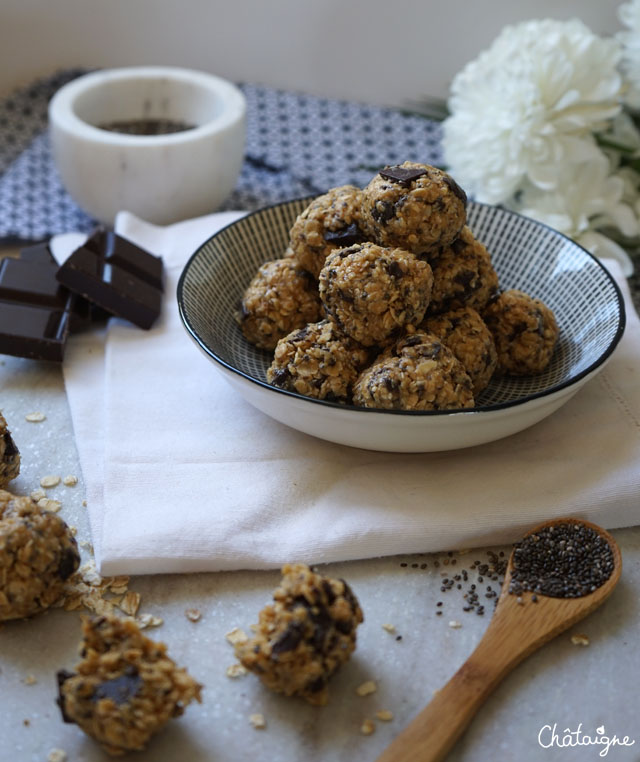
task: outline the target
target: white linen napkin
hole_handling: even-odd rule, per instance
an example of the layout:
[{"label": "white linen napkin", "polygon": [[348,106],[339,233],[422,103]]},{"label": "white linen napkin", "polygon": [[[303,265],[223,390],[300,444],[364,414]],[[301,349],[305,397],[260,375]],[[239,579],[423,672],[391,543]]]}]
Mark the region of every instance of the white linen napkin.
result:
[{"label": "white linen napkin", "polygon": [[317,563],[396,554],[454,549],[515,541],[537,521],[568,515],[588,519],[609,528],[640,524],[640,324],[618,263],[607,263],[626,296],[627,332],[605,369],[557,412],[530,429],[495,443],[452,452],[411,455],[371,452],[328,443],[290,429],[254,409],[237,394],[190,340],[179,318],[174,291],[184,263],[201,242],[241,213],[221,213],[160,228],[122,212],[115,223],[117,232],[164,258],[168,278],[162,318],[148,333],[114,318],[105,331],[71,339],[64,365],[64,376],[87,493],[96,557],[103,575],[269,568],[294,560]]}]

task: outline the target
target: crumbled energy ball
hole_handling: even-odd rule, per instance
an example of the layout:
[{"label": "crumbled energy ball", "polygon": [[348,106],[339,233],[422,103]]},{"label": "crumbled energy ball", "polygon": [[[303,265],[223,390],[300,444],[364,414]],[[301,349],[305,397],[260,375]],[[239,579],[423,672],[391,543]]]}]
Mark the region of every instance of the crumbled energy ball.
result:
[{"label": "crumbled energy ball", "polygon": [[357,600],[345,581],[321,576],[304,564],[284,565],[282,582],[273,594],[274,604],[267,605],[260,613],[254,636],[235,645],[235,655],[245,668],[259,676],[266,687],[278,693],[301,696],[313,705],[325,705],[328,699],[328,680],[342,664],[348,660],[356,645],[356,628],[364,619]]},{"label": "crumbled energy ball", "polygon": [[173,717],[179,717],[192,700],[200,701],[201,686],[183,668],[179,668],[166,654],[166,644],[154,641],[144,636],[135,621],[111,616],[100,616],[83,619],[82,659],[73,672],[63,670],[58,673],[59,694],[58,701],[65,722],[75,723],[86,733],[97,741],[109,754],[120,755],[130,751],[144,749],[149,739]]},{"label": "crumbled energy ball", "polygon": [[423,318],[429,302],[433,280],[430,265],[401,249],[390,249],[368,242],[335,251],[328,257],[320,274],[319,285],[320,296],[326,312],[341,331],[364,346],[382,345],[393,334],[397,335],[406,325],[419,323]]},{"label": "crumbled energy ball", "polygon": [[19,497],[0,489],[0,621],[27,617],[43,611],[56,602],[63,594],[65,583],[78,568],[80,559],[75,538],[64,520],[54,513],[42,509],[29,497]]}]

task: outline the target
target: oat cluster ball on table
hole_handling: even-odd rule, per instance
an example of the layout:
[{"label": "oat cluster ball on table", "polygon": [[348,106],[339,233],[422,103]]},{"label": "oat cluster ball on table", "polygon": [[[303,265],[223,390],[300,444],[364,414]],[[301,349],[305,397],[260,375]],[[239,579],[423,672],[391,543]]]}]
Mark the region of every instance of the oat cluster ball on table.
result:
[{"label": "oat cluster ball on table", "polygon": [[477,399],[497,374],[527,375],[541,373],[549,364],[559,334],[553,312],[540,301],[517,290],[502,291],[489,252],[466,224],[466,195],[452,177],[436,167],[406,161],[401,165],[383,168],[362,190],[350,185],[335,188],[313,200],[293,224],[284,258],[263,265],[244,293],[239,320],[245,338],[257,347],[275,351],[266,379],[276,387],[319,399],[365,407],[399,410],[451,410],[475,407]]},{"label": "oat cluster ball on table", "polygon": [[236,657],[245,668],[258,676],[265,686],[275,692],[290,696],[300,696],[313,705],[325,705],[328,699],[328,681],[341,665],[348,661],[356,645],[356,628],[363,620],[363,614],[357,600],[346,581],[322,576],[303,564],[289,564],[282,567],[283,578],[273,595],[274,603],[260,610],[258,626],[254,627],[254,636],[234,645]]},{"label": "oat cluster ball on table", "polygon": [[0,490],[0,621],[29,617],[47,609],[62,596],[66,582],[79,567],[80,559],[76,541],[69,528],[62,518],[55,513],[42,509],[29,497],[16,496],[5,490]]},{"label": "oat cluster ball on table", "polygon": [[65,722],[75,723],[86,733],[100,744],[105,751],[114,756],[144,749],[151,737],[165,726],[170,719],[182,715],[187,705],[194,700],[200,702],[201,685],[168,657],[166,644],[152,640],[143,635],[134,619],[106,616],[84,617],[82,629],[81,658],[73,673],[63,670],[58,673],[59,696],[57,700]]}]

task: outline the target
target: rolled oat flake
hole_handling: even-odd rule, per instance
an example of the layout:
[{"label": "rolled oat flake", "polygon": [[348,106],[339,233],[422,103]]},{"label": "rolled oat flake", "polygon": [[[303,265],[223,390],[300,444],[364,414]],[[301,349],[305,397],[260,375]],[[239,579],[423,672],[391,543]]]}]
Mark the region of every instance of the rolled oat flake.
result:
[{"label": "rolled oat flake", "polygon": [[579,522],[568,522],[551,525],[527,536],[514,547],[513,569],[509,592],[518,595],[527,592],[558,598],[578,598],[592,593],[608,580],[614,570],[614,557],[610,546],[606,539],[590,527]]}]

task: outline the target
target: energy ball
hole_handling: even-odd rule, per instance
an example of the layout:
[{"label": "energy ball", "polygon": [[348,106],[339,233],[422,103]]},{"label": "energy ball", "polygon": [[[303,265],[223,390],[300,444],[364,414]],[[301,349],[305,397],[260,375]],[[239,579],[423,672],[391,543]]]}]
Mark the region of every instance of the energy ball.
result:
[{"label": "energy ball", "polygon": [[466,194],[448,174],[434,167],[408,161],[398,166],[384,168],[369,183],[363,191],[362,200],[362,211],[363,223],[369,237],[384,246],[399,247],[417,254],[452,243],[459,234],[466,221]]},{"label": "energy ball", "polygon": [[364,239],[361,217],[361,190],[355,186],[345,185],[333,189],[318,197],[298,216],[290,231],[290,245],[293,255],[303,268],[307,270],[317,278],[328,254],[336,248],[342,248]]},{"label": "energy ball", "polygon": [[557,323],[553,311],[541,301],[517,289],[510,289],[502,293],[489,304],[482,315],[494,338],[498,355],[498,372],[502,374],[523,376],[539,374],[545,370],[551,359],[559,333]]},{"label": "energy ball", "polygon": [[122,755],[129,751],[142,750],[152,736],[172,718],[182,715],[186,706],[194,699],[200,702],[201,686],[183,669],[176,666],[166,653],[167,647],[144,636],[135,621],[114,616],[83,618],[83,640],[80,651],[82,659],[73,672],[63,670],[58,673],[59,696],[57,700],[65,722],[75,723],[112,755]]},{"label": "energy ball", "polygon": [[366,347],[381,344],[408,324],[416,324],[423,319],[430,297],[433,279],[431,269],[428,263],[401,249],[388,249],[370,242],[366,242],[335,251],[329,255],[320,274],[319,291],[327,316],[334,321],[341,331]]},{"label": "energy ball", "polygon": [[63,593],[65,583],[78,568],[80,560],[76,541],[66,523],[56,514],[42,509],[29,497],[19,497],[0,489],[0,621],[29,617],[45,610],[59,599]]},{"label": "energy ball", "polygon": [[479,313],[471,307],[463,307],[458,309],[425,319],[419,328],[435,335],[448,347],[463,365],[472,381],[474,397],[478,396],[487,386],[497,366],[497,353],[493,337]]},{"label": "energy ball", "polygon": [[20,467],[20,453],[12,437],[5,419],[0,412],[0,488],[5,487],[8,483],[19,475]]},{"label": "energy ball", "polygon": [[476,240],[469,228],[465,226],[457,239],[448,246],[428,253],[426,257],[432,268],[434,281],[431,299],[428,309],[428,315],[441,313],[464,305],[472,307],[481,312],[498,289],[498,276],[493,266],[488,251],[480,241]]},{"label": "energy ball", "polygon": [[363,371],[354,385],[353,394],[354,404],[362,407],[398,410],[446,410],[474,407],[472,382],[463,365],[436,335],[423,332],[417,332],[400,339],[394,346],[387,350],[368,368]]},{"label": "energy ball", "polygon": [[267,372],[267,380],[271,385],[307,396],[337,402],[349,402],[351,395],[351,386],[368,360],[367,350],[339,332],[334,323],[326,319],[317,323],[313,323],[291,333],[279,341],[276,347],[273,361]]},{"label": "energy ball", "polygon": [[259,269],[244,294],[241,304],[240,326],[245,337],[249,342],[260,348],[273,350],[279,340],[295,329],[300,328],[308,323],[317,321],[321,318],[322,308],[315,279],[292,258],[286,257],[281,259],[264,263]]},{"label": "energy ball", "polygon": [[363,620],[363,614],[356,598],[345,581],[321,576],[302,563],[282,567],[283,579],[273,595],[274,602],[261,610],[254,636],[235,645],[235,654],[244,667],[258,675],[265,686],[275,692],[302,697],[314,705],[325,705],[328,699],[328,681],[340,666],[348,660],[356,645],[356,628]]}]

